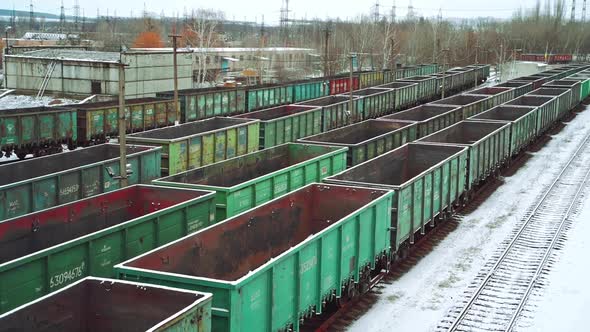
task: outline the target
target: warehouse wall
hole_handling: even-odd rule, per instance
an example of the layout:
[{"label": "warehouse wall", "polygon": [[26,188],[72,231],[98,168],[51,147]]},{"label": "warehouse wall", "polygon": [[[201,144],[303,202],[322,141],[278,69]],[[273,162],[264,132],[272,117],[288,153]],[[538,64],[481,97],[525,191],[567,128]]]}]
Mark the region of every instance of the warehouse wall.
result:
[{"label": "warehouse wall", "polygon": [[[56,59],[56,66],[46,89],[46,93],[91,95],[92,91],[92,81],[100,82],[102,94],[118,95],[118,66],[114,64],[86,61],[70,61]],[[126,96],[130,98],[151,96],[155,96],[155,92],[173,89],[173,67],[172,54],[168,53],[151,54],[139,53],[124,55],[123,62],[127,64],[125,75],[126,79]],[[8,88],[30,91],[38,91],[50,65],[51,59],[24,57],[15,57],[7,56],[6,61],[6,80]],[[192,62],[191,55],[179,53],[178,58],[178,77],[179,89],[192,88]]]}]

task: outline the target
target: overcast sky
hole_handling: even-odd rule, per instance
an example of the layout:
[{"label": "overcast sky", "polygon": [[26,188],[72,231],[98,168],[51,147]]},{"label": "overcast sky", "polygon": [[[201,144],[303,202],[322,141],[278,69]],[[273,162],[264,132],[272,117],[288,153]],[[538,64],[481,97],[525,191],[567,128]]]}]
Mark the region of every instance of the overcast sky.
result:
[{"label": "overcast sky", "polygon": [[[217,9],[225,12],[228,19],[256,21],[260,22],[264,14],[265,23],[269,24],[278,23],[282,0],[227,0],[205,1],[169,0],[78,0],[81,8],[87,17],[96,17],[98,5],[101,15],[106,15],[107,7],[111,16],[116,8],[117,16],[140,16],[145,5],[149,12],[159,15],[163,11],[168,16],[174,16],[177,12],[181,16],[185,9],[208,8]],[[443,17],[466,17],[489,16],[503,18],[510,17],[513,12],[520,7],[527,8],[532,7],[536,0],[412,0],[379,0],[381,14],[390,13],[395,2],[397,16],[405,15],[410,1],[417,12],[425,16],[435,16],[441,7]],[[376,0],[289,0],[290,17],[300,18],[353,17],[363,13],[369,14]],[[49,12],[59,14],[60,6],[60,0],[33,0],[35,11]],[[9,0],[3,2],[8,6],[14,5],[15,9],[28,10],[29,0]],[[67,15],[72,15],[75,0],[63,0]],[[567,0],[568,7],[572,1]]]}]

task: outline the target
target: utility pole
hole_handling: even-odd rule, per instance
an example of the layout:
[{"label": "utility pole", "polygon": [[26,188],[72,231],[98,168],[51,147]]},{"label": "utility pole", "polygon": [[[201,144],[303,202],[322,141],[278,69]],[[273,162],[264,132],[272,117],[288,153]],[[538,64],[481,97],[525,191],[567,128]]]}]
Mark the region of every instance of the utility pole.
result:
[{"label": "utility pole", "polygon": [[122,60],[122,52],[120,56],[119,67],[119,101],[118,118],[118,122],[120,153],[120,166],[119,164],[120,172],[119,178],[120,180],[120,187],[122,188],[128,186],[127,175],[127,169],[126,146],[126,126],[125,103],[125,65]]},{"label": "utility pole", "polygon": [[178,85],[177,62],[177,38],[182,36],[176,34],[176,30],[174,27],[172,34],[168,36],[172,38],[173,46],[173,61],[174,83],[174,104],[176,115],[175,125],[179,123],[181,117],[178,102]]},{"label": "utility pole", "polygon": [[[477,43],[476,45],[475,50],[475,63],[477,66],[478,62],[478,55],[480,47]],[[477,70],[475,73],[475,80],[474,87],[477,88],[478,83],[478,79]]]},{"label": "utility pole", "polygon": [[327,22],[324,31],[324,76],[328,76],[328,47],[329,39],[331,31],[330,30],[330,22]]},{"label": "utility pole", "polygon": [[443,71],[442,86],[441,99],[444,99],[445,97],[445,81],[446,75],[445,70],[446,72],[446,67],[447,57],[449,49],[444,49],[440,51],[444,52],[443,53]]},{"label": "utility pole", "polygon": [[349,85],[349,108],[353,123],[354,122],[359,121],[356,118],[354,111],[353,92],[354,88],[353,83],[353,63],[354,57],[351,53],[349,57],[350,59],[350,64]]},{"label": "utility pole", "polygon": [[499,67],[500,77],[500,82],[502,82],[502,73],[503,69],[502,67],[502,63],[504,60],[504,44],[500,43],[500,59],[498,67]]}]

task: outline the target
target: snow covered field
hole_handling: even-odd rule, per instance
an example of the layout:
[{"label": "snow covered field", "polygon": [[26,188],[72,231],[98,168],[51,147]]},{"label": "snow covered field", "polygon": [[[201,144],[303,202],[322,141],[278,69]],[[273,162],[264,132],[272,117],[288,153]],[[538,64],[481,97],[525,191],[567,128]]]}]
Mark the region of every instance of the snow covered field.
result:
[{"label": "snow covered field", "polygon": [[[433,331],[456,301],[463,298],[463,293],[499,244],[507,238],[515,226],[535,200],[551,182],[590,129],[590,112],[587,108],[549,142],[512,176],[504,178],[504,183],[479,208],[469,215],[463,217],[458,227],[429,254],[418,262],[413,268],[396,281],[382,289],[379,301],[350,327],[350,331]],[[571,230],[564,255],[571,250],[570,260],[566,255],[555,267],[555,275],[559,280],[546,290],[547,295],[539,303],[538,320],[529,328],[519,329],[523,331],[567,331],[561,321],[555,317],[555,308],[572,308],[567,310],[571,324],[569,331],[585,330],[584,325],[575,325],[584,319],[584,310],[590,302],[590,289],[584,289],[584,272],[590,270],[582,255],[590,248],[590,242],[584,238],[584,230],[590,231],[590,225],[585,224],[579,231]],[[584,216],[590,217],[590,211],[586,211],[577,218],[584,221]],[[562,294],[565,290],[570,295],[570,301]],[[590,203],[586,203],[586,210],[590,210]]]}]

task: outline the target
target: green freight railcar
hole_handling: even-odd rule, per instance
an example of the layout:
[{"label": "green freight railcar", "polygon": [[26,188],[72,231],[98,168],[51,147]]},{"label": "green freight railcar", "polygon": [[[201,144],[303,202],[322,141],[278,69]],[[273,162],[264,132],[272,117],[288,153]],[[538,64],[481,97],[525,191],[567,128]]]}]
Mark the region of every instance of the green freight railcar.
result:
[{"label": "green freight railcar", "polygon": [[367,72],[362,72],[358,73],[359,79],[360,88],[362,89],[375,86],[382,84],[383,84],[384,80],[384,75],[382,71],[371,71]]},{"label": "green freight railcar", "polygon": [[427,105],[422,105],[403,111],[379,118],[377,120],[386,121],[390,121],[406,123],[416,123],[416,138],[420,138],[440,130],[461,121],[462,117],[462,112],[460,107],[454,106],[449,106],[426,104]]},{"label": "green freight railcar", "polygon": [[114,277],[113,265],[208,226],[214,222],[215,206],[213,192],[140,185],[136,185],[0,222],[0,300],[0,312],[4,312],[62,288],[86,276]]},{"label": "green freight railcar", "polygon": [[390,243],[391,191],[322,184],[312,184],[262,205],[194,234],[116,266],[119,278],[213,293],[212,316],[213,330],[219,332],[298,331],[306,319],[323,312],[325,305],[346,298],[360,288],[366,291],[369,287],[372,273],[387,265]]},{"label": "green freight railcar", "polygon": [[544,84],[543,87],[548,88],[553,88],[566,90],[567,89],[571,90],[571,103],[569,106],[570,109],[572,109],[580,103],[581,103],[583,99],[582,82],[581,80],[570,80],[568,77],[567,79],[557,80]]},{"label": "green freight railcar", "polygon": [[429,76],[416,76],[412,77],[406,78],[399,80],[399,82],[411,83],[414,83],[418,85],[417,90],[417,102],[421,103],[430,101],[436,98],[437,93],[436,78]]},{"label": "green freight railcar", "polygon": [[449,96],[448,95],[453,93],[452,88],[451,88],[453,84],[453,76],[456,76],[456,74],[440,73],[429,75],[436,78],[437,94],[437,96],[442,96],[443,92],[445,96]]},{"label": "green freight railcar", "polygon": [[[178,91],[180,114],[180,122],[184,123],[219,116],[225,116],[246,113],[246,90],[238,88],[205,88],[203,89],[184,89]],[[174,91],[159,92],[155,96],[170,99],[174,96]]]},{"label": "green freight railcar", "polygon": [[362,105],[359,101],[359,97],[353,97],[352,105],[353,109],[351,110],[350,96],[337,95],[335,96],[329,96],[302,102],[294,104],[300,106],[305,106],[322,107],[322,131],[326,131],[347,125],[351,123],[361,121],[363,114]]},{"label": "green freight railcar", "polygon": [[323,97],[329,95],[329,85],[327,81],[323,80],[312,80],[310,81],[306,81],[290,83],[288,85],[292,86],[292,98],[293,96],[292,102],[295,103],[302,101]]},{"label": "green freight railcar", "polygon": [[247,112],[293,103],[293,87],[289,85],[270,84],[268,85],[259,86],[246,89],[247,91],[246,98],[246,104]]},{"label": "green freight railcar", "polygon": [[322,109],[319,107],[299,106],[293,105],[285,105],[248,113],[233,117],[235,118],[258,119],[260,124],[260,141],[259,148],[263,149],[290,142],[296,141],[297,139],[322,132]]},{"label": "green freight railcar", "polygon": [[[117,178],[120,174],[119,145],[115,144],[102,144],[96,146],[7,164],[0,167],[0,220],[11,218],[63,204],[120,188],[120,184]],[[161,149],[153,147],[128,145],[126,150],[129,175],[127,179],[129,184],[148,183],[152,180],[159,177],[160,170]]]},{"label": "green freight railcar", "polygon": [[565,79],[570,80],[575,80],[580,82],[580,102],[589,97],[590,95],[590,75],[586,76],[582,75],[576,75],[578,74],[570,76],[569,76]]},{"label": "green freight railcar", "polygon": [[[356,122],[381,116],[391,113],[393,110],[395,102],[395,97],[397,92],[393,89],[388,89],[378,87],[370,88],[352,91],[353,96],[358,98],[357,104],[361,112],[359,119],[351,122]],[[339,96],[345,97],[345,94]]]},{"label": "green freight railcar", "polygon": [[379,88],[392,89],[395,91],[395,101],[393,109],[390,112],[400,111],[415,105],[418,100],[418,83],[400,82],[393,82],[379,86]]},{"label": "green freight railcar", "polygon": [[403,253],[408,246],[414,243],[415,234],[419,232],[423,235],[429,222],[432,226],[436,217],[446,215],[453,210],[453,206],[462,202],[462,197],[465,192],[467,160],[467,148],[458,146],[440,146],[414,143],[410,143],[324,180],[326,183],[335,184],[357,186],[368,188],[386,190],[393,190],[390,233],[392,249],[395,255]]},{"label": "green freight railcar", "polygon": [[180,125],[147,131],[126,136],[129,143],[162,147],[162,160],[161,167],[162,175],[169,175],[210,164],[258,150],[259,146],[259,120],[241,119],[221,117],[206,119]]},{"label": "green freight railcar", "polygon": [[512,156],[516,156],[520,152],[526,148],[538,135],[537,130],[537,124],[538,110],[536,107],[516,106],[500,105],[474,116],[468,119],[480,121],[486,121],[506,123],[510,123],[510,152]]},{"label": "green freight railcar", "polygon": [[490,175],[495,172],[509,160],[510,156],[510,124],[506,123],[492,122],[484,122],[472,120],[466,120],[415,141],[421,143],[437,145],[454,145],[468,147],[468,160],[467,165],[468,171],[468,178],[466,183],[466,187],[468,191],[472,190]]},{"label": "green freight railcar", "polygon": [[0,332],[17,331],[50,331],[73,332],[108,331],[146,332],[175,332],[182,331],[211,332],[211,294],[111,279],[88,277],[53,294],[20,307],[0,317]]},{"label": "green freight railcar", "polygon": [[[109,138],[118,136],[119,132],[118,125],[119,109],[119,105],[118,101],[108,101],[74,105],[77,111],[78,134],[79,144],[83,145],[106,142]],[[177,113],[174,108],[174,100],[158,98],[140,98],[138,99],[127,99],[125,103],[126,133],[130,133],[139,132],[151,129],[169,126],[175,124]]]},{"label": "green freight railcar", "polygon": [[496,85],[494,85],[494,87],[501,88],[510,88],[514,90],[514,97],[512,98],[516,98],[521,96],[531,91],[532,91],[532,83],[528,82],[506,82]]},{"label": "green freight railcar", "polygon": [[557,109],[557,119],[563,118],[572,108],[572,99],[573,97],[571,89],[567,88],[549,88],[541,87],[541,88],[534,90],[527,94],[531,96],[549,96],[555,98],[555,101],[558,106]]},{"label": "green freight railcar", "polygon": [[421,76],[433,74],[438,72],[438,64],[434,63],[430,64],[426,64],[420,65],[420,71],[419,75]]},{"label": "green freight railcar", "polygon": [[403,66],[405,67],[398,68],[396,69],[395,74],[396,80],[408,77],[417,76],[419,76],[421,72],[421,68],[418,66]]},{"label": "green freight railcar", "polygon": [[9,156],[14,152],[20,159],[24,159],[26,155],[31,153],[36,155],[45,153],[60,152],[62,148],[61,144],[67,144],[72,148],[78,139],[77,126],[77,114],[75,109],[60,107],[33,107],[31,108],[5,109],[0,111],[0,156],[4,155]]},{"label": "green freight railcar", "polygon": [[238,214],[287,193],[298,189],[313,182],[320,182],[324,178],[346,169],[346,148],[289,143],[277,146],[203,167],[153,181],[157,185],[216,191],[216,220],[220,221]]},{"label": "green freight railcar", "polygon": [[486,102],[485,108],[488,109],[504,103],[515,98],[514,89],[509,88],[505,87],[499,87],[494,86],[490,87],[487,87],[471,90],[463,94],[474,95],[481,95],[489,97]]},{"label": "green freight railcar", "polygon": [[416,124],[408,122],[404,123],[400,122],[392,122],[376,120],[367,120],[362,122],[340,128],[316,135],[311,136],[300,139],[298,142],[309,144],[322,144],[348,148],[346,159],[346,164],[350,167],[358,164],[394,149],[408,142],[413,142],[416,138]]},{"label": "green freight railcar", "polygon": [[556,98],[547,96],[540,96],[524,95],[510,101],[503,105],[514,106],[529,106],[538,108],[537,117],[537,131],[538,135],[545,133],[549,128],[555,124],[559,116],[558,110],[559,106]]},{"label": "green freight railcar", "polygon": [[461,108],[462,114],[461,120],[466,119],[472,116],[480,113],[488,109],[488,102],[489,96],[474,95],[460,94],[462,95],[457,95],[431,102],[430,104],[435,105],[447,105],[459,107]]}]

